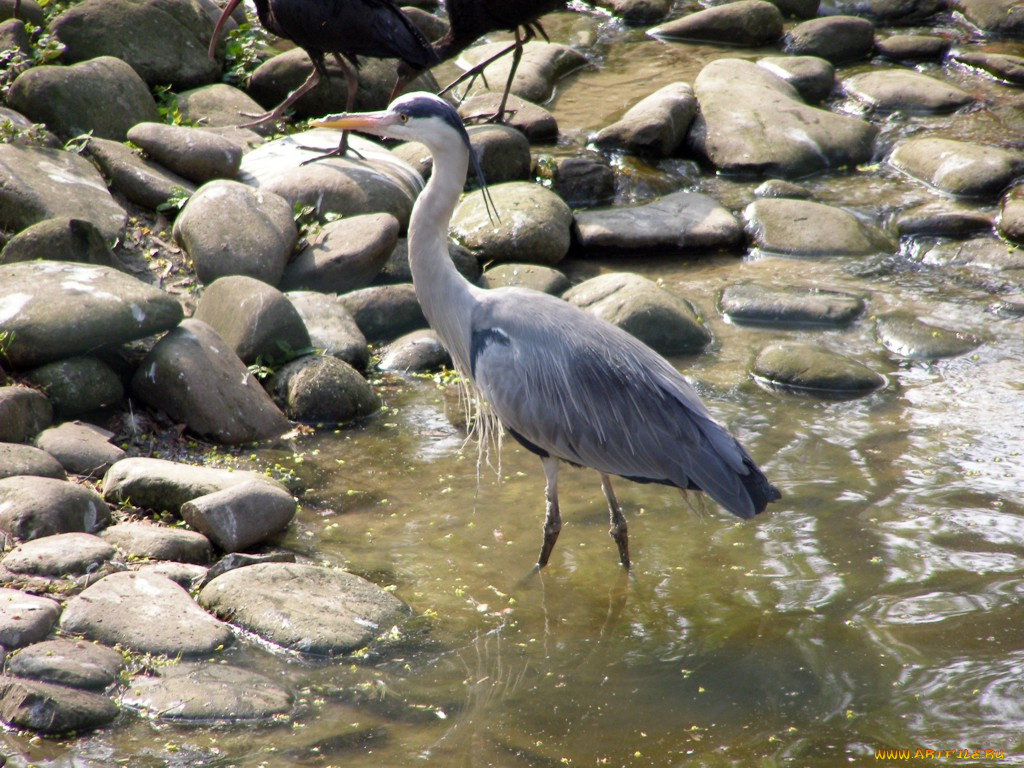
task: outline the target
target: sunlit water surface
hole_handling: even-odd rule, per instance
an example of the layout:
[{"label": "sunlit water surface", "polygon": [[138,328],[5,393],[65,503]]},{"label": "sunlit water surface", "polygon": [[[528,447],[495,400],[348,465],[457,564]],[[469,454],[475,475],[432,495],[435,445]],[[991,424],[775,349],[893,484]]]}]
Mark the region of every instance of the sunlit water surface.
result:
[{"label": "sunlit water surface", "polygon": [[[265,673],[298,693],[294,717],[259,725],[184,727],[126,715],[116,726],[75,741],[53,743],[6,735],[12,765],[183,768],[187,766],[394,766],[418,763],[459,766],[826,766],[873,761],[875,749],[1001,750],[1005,758],[947,762],[1004,765],[1024,762],[1024,397],[1024,337],[1020,320],[990,311],[997,294],[1020,288],[1020,275],[923,266],[905,246],[895,255],[797,262],[766,256],[568,262],[565,269],[577,280],[612,268],[639,271],[693,301],[716,338],[707,354],[678,361],[718,418],[738,435],[784,495],[766,514],[746,523],[672,489],[619,482],[617,492],[629,520],[634,569],[619,568],[596,473],[566,468],[560,487],[565,528],[546,571],[531,571],[541,540],[543,477],[538,460],[510,442],[483,463],[449,416],[460,412],[456,395],[430,380],[388,379],[380,390],[388,409],[365,424],[297,439],[289,451],[265,451],[256,463],[292,467],[304,492],[301,516],[281,545],[312,561],[342,566],[393,588],[415,613],[402,641],[379,655],[329,662],[298,658],[244,641],[223,654],[223,660]],[[710,57],[755,53],[656,42],[600,19],[569,15],[548,24],[553,39],[595,39],[601,67],[583,71],[563,85],[553,106],[568,146],[662,83],[692,79]],[[740,327],[723,321],[716,308],[721,288],[740,279],[858,291],[869,297],[869,315],[850,329],[825,331]],[[859,359],[887,376],[886,388],[862,400],[834,401],[763,390],[749,378],[749,364],[762,345],[781,338],[811,341]],[[872,317],[898,308],[986,336],[987,342],[968,356],[932,363],[899,362],[874,341]],[[880,120],[884,142],[921,128],[996,145],[1021,132],[1020,96],[970,75],[951,74],[990,101],[961,115]],[[882,227],[894,212],[935,196],[920,185],[877,165],[850,175],[805,180],[818,200],[844,205]],[[620,191],[624,200],[688,184],[741,211],[757,183],[716,178],[679,163],[630,175]]]}]

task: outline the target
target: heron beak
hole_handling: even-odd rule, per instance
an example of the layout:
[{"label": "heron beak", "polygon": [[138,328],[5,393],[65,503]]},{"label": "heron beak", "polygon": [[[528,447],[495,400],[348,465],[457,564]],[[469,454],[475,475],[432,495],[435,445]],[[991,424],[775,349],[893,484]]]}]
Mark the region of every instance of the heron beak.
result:
[{"label": "heron beak", "polygon": [[230,0],[223,10],[217,22],[213,31],[208,51],[208,56],[210,60],[215,59],[215,50],[222,28],[241,0]]},{"label": "heron beak", "polygon": [[339,113],[326,116],[310,123],[312,127],[332,128],[343,131],[360,131],[380,136],[386,134],[388,129],[398,121],[396,114],[386,111],[367,113]]}]

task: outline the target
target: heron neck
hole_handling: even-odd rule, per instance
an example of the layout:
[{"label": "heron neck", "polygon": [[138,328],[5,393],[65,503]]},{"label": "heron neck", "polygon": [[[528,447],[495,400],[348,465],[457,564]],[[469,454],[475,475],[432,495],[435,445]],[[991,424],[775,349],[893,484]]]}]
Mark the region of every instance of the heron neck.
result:
[{"label": "heron neck", "polygon": [[438,334],[452,357],[456,368],[464,377],[469,375],[470,322],[473,305],[473,287],[456,269],[448,250],[448,231],[451,218],[464,186],[468,163],[468,151],[462,146],[431,147],[433,158],[433,170],[429,180],[413,208],[408,235],[409,262],[417,297],[429,324]]}]

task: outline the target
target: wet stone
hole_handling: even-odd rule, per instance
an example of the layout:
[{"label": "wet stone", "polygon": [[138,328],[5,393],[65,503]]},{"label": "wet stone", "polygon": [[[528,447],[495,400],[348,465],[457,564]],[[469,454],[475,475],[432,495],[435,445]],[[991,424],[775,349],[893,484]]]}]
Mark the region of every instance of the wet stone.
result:
[{"label": "wet stone", "polygon": [[113,649],[99,644],[78,639],[58,638],[27,646],[14,654],[7,660],[7,671],[13,675],[80,689],[102,690],[116,682],[125,662],[121,654]]},{"label": "wet stone", "polygon": [[562,157],[546,155],[539,157],[535,167],[536,175],[541,179],[572,208],[585,207],[607,204],[613,200],[615,192],[615,174],[607,160],[597,153]]},{"label": "wet stone", "polygon": [[273,536],[287,527],[297,511],[297,502],[288,492],[261,481],[255,480],[196,498],[182,505],[181,512],[183,519],[194,529],[204,534],[221,550],[229,552],[244,550]]},{"label": "wet stone", "polygon": [[78,634],[111,645],[119,644],[141,653],[190,656],[210,654],[231,643],[234,637],[229,627],[200,608],[182,587],[166,577],[138,572],[122,572],[109,575],[68,601],[60,621],[61,629],[66,633]]},{"label": "wet stone", "polygon": [[32,371],[28,378],[31,384],[45,393],[53,406],[56,415],[63,419],[75,418],[107,406],[120,404],[124,395],[124,389],[118,374],[100,359],[89,356],[76,356],[46,364]]},{"label": "wet stone", "polygon": [[99,534],[102,539],[115,547],[127,558],[136,559],[159,560],[202,565],[208,564],[213,557],[209,539],[199,532],[174,528],[143,522],[122,522],[107,528]]},{"label": "wet stone", "polygon": [[601,149],[620,150],[657,157],[670,157],[683,144],[688,129],[696,113],[697,105],[691,85],[684,83],[672,83],[645,97],[631,107],[618,121],[600,130],[590,137],[590,142]]},{"label": "wet stone", "polygon": [[940,80],[917,72],[906,70],[884,70],[858,74],[843,81],[843,87],[846,93],[876,111],[881,112],[901,111],[913,114],[943,113],[953,111],[974,101],[974,97],[962,89]]},{"label": "wet stone", "polygon": [[452,365],[451,358],[437,334],[431,329],[422,329],[402,336],[391,343],[384,351],[378,366],[382,370],[402,373],[435,371]]},{"label": "wet stone", "polygon": [[276,645],[305,654],[331,656],[348,653],[364,647],[409,616],[410,610],[403,602],[386,591],[359,577],[341,570],[310,565],[269,563],[254,565],[230,571],[212,580],[203,588],[198,597],[200,604],[219,615],[230,616],[232,621]]},{"label": "wet stone", "polygon": [[796,183],[778,179],[769,179],[760,184],[754,191],[754,198],[779,198],[802,199],[810,199],[813,195],[807,187]]},{"label": "wet stone", "polygon": [[787,32],[784,43],[786,53],[793,55],[809,55],[823,58],[835,64],[841,64],[867,57],[873,49],[874,39],[874,26],[870,21],[854,16],[837,15],[817,18],[800,23]]},{"label": "wet stone", "polygon": [[979,210],[976,206],[963,204],[950,200],[941,200],[924,204],[900,211],[897,215],[895,222],[897,231],[900,236],[927,236],[960,238],[983,231],[991,231],[995,217],[993,211]]},{"label": "wet stone", "polygon": [[208,721],[264,721],[274,716],[288,713],[293,705],[294,698],[291,692],[264,676],[234,666],[184,663],[157,667],[152,675],[140,675],[133,678],[121,699],[122,705],[162,720]]},{"label": "wet stone", "polygon": [[760,199],[748,205],[744,212],[745,226],[754,245],[763,252],[777,255],[801,257],[842,256],[864,255],[887,249],[880,234],[843,209],[811,201],[784,199]]},{"label": "wet stone", "polygon": [[888,162],[897,169],[942,191],[958,197],[990,198],[999,194],[1016,178],[1024,172],[1024,153],[991,146],[977,145],[957,140],[929,137],[917,137],[901,140],[890,154]]},{"label": "wet stone", "polygon": [[124,457],[125,451],[109,442],[113,434],[94,425],[76,421],[64,423],[45,430],[36,437],[36,445],[54,456],[69,473],[91,477],[101,476],[117,461]]},{"label": "wet stone", "polygon": [[949,39],[936,35],[905,34],[901,35],[893,35],[887,38],[876,41],[876,51],[881,55],[887,58],[898,61],[924,61],[942,59],[950,49],[951,43]]},{"label": "wet stone", "polygon": [[27,594],[18,590],[0,587],[0,646],[8,650],[25,646],[39,641],[46,637],[55,625],[60,614],[60,607],[57,602],[48,598]]},{"label": "wet stone", "polygon": [[954,54],[953,59],[956,63],[974,70],[981,71],[1004,83],[1015,85],[1024,85],[1024,57],[981,51],[962,51]]},{"label": "wet stone", "polygon": [[[509,96],[506,107],[511,116],[506,118],[506,124],[524,134],[531,144],[542,143],[555,140],[558,135],[557,121],[549,111],[539,105],[513,94]],[[501,93],[488,92],[470,96],[458,108],[460,116],[465,120],[478,119],[482,116],[489,116],[496,113],[501,99]]]},{"label": "wet stone", "polygon": [[47,452],[36,447],[17,443],[0,442],[0,478],[22,475],[29,475],[47,477],[62,480],[67,480],[66,472],[57,459]]},{"label": "wet stone", "polygon": [[928,323],[911,316],[895,314],[877,318],[876,333],[883,346],[895,354],[914,360],[932,360],[957,356],[967,353],[979,346],[983,340],[977,335]]},{"label": "wet stone", "polygon": [[726,43],[732,46],[760,46],[769,45],[779,40],[783,32],[783,18],[778,6],[764,0],[738,0],[691,13],[649,30],[648,34],[657,37]]},{"label": "wet stone", "polygon": [[[960,267],[997,272],[1007,272],[1012,276],[1020,274],[1019,270],[1024,270],[1024,250],[998,238],[989,236],[954,241],[948,240],[941,240],[920,251],[919,258],[921,263],[928,266],[949,267]],[[1014,288],[1020,285],[1019,278],[1013,282]]]},{"label": "wet stone", "polygon": [[118,713],[118,706],[106,696],[61,685],[2,675],[0,679],[0,720],[14,727],[49,735],[76,733],[100,727],[113,721]]},{"label": "wet stone", "polygon": [[865,310],[864,297],[844,292],[792,286],[768,286],[751,283],[732,284],[723,291],[720,302],[720,311],[732,321],[755,324],[780,325],[843,326],[855,321]]},{"label": "wet stone", "polygon": [[962,13],[969,22],[985,32],[993,35],[1020,38],[1024,33],[1024,14],[1018,0],[954,0],[951,4],[952,8]]},{"label": "wet stone", "polygon": [[0,441],[15,443],[27,442],[53,422],[53,408],[48,399],[39,391],[23,385],[0,386]]},{"label": "wet stone", "polygon": [[792,342],[780,342],[768,346],[759,353],[754,363],[752,372],[756,378],[769,386],[789,390],[817,393],[827,396],[852,397],[867,394],[885,385],[886,381],[884,377],[856,360],[820,347]]},{"label": "wet stone", "polygon": [[831,62],[817,56],[774,56],[758,59],[757,65],[767,70],[794,87],[809,104],[819,103],[829,96],[835,84],[835,68]]},{"label": "wet stone", "polygon": [[16,546],[0,562],[9,571],[20,574],[57,577],[82,575],[92,572],[115,557],[115,549],[98,536],[79,532],[74,532],[39,538]]},{"label": "wet stone", "polygon": [[[536,103],[545,103],[553,96],[556,81],[573,71],[587,65],[587,60],[583,55],[569,46],[533,40],[524,46],[521,60],[515,73],[510,92],[523,99]],[[483,74],[469,91],[471,95],[488,90],[502,92],[511,68],[511,56],[503,56],[486,67]],[[508,46],[507,41],[474,46],[463,53],[462,58],[471,66],[486,60]]]},{"label": "wet stone", "polygon": [[266,384],[267,391],[289,419],[304,423],[316,424],[320,423],[337,424],[372,414],[380,408],[380,401],[370,384],[353,367],[336,357],[312,354],[303,356],[286,364],[276,371]]},{"label": "wet stone", "polygon": [[88,487],[53,478],[26,476],[0,478],[0,530],[20,541],[25,541],[67,532],[93,532],[106,526],[110,520],[110,510],[99,495]]},{"label": "wet stone", "polygon": [[369,362],[369,348],[365,337],[352,316],[338,300],[337,296],[311,291],[289,291],[286,295],[298,312],[309,334],[310,342],[313,347],[348,363],[358,370],[364,370]]},{"label": "wet stone", "polygon": [[[412,275],[408,257],[408,243],[407,238],[400,238],[397,243],[387,262],[375,281],[375,285],[381,285],[412,282]],[[481,276],[481,265],[477,258],[469,250],[452,240],[448,240],[448,252],[458,272],[471,282],[475,281]]]},{"label": "wet stone", "polygon": [[479,281],[479,286],[490,289],[504,287],[523,287],[554,295],[560,295],[570,288],[570,282],[564,273],[552,268],[540,265],[511,263],[499,265],[485,271]]},{"label": "wet stone", "polygon": [[1016,245],[1024,245],[1024,188],[1018,186],[1010,190],[1001,201],[997,221],[997,229],[1000,235]]}]

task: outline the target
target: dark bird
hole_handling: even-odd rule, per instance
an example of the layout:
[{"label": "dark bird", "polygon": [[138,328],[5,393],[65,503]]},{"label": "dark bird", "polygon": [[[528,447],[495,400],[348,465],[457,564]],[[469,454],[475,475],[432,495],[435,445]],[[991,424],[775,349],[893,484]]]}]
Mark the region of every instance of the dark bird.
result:
[{"label": "dark bird", "polygon": [[[403,66],[423,70],[441,62],[424,36],[392,0],[254,0],[259,21],[266,30],[301,47],[312,60],[313,70],[305,82],[287,96],[285,100],[271,111],[259,116],[251,125],[277,119],[299,98],[317,85],[327,74],[325,60],[328,53],[334,58],[347,80],[346,110],[353,110],[358,86],[356,71],[359,65],[358,57],[397,58]],[[241,0],[229,0],[215,26],[210,44],[209,53],[212,59],[222,27]]]},{"label": "dark bird", "polygon": [[317,125],[424,143],[434,157],[433,173],[413,208],[408,233],[408,254],[416,293],[424,314],[450,353],[457,371],[477,397],[486,403],[512,437],[541,458],[546,478],[546,519],[538,566],[546,565],[561,528],[557,489],[558,460],[598,470],[609,508],[612,536],[618,546],[621,564],[629,566],[627,525],[612,489],[610,475],[704,492],[730,512],[742,518],[751,518],[780,496],[736,439],[710,415],[684,377],[666,360],[630,334],[553,296],[522,288],[483,289],[470,283],[455,269],[447,248],[450,217],[463,189],[470,160],[482,180],[465,128],[454,109],[440,97],[414,92],[395,100],[386,111],[328,116]]}]

